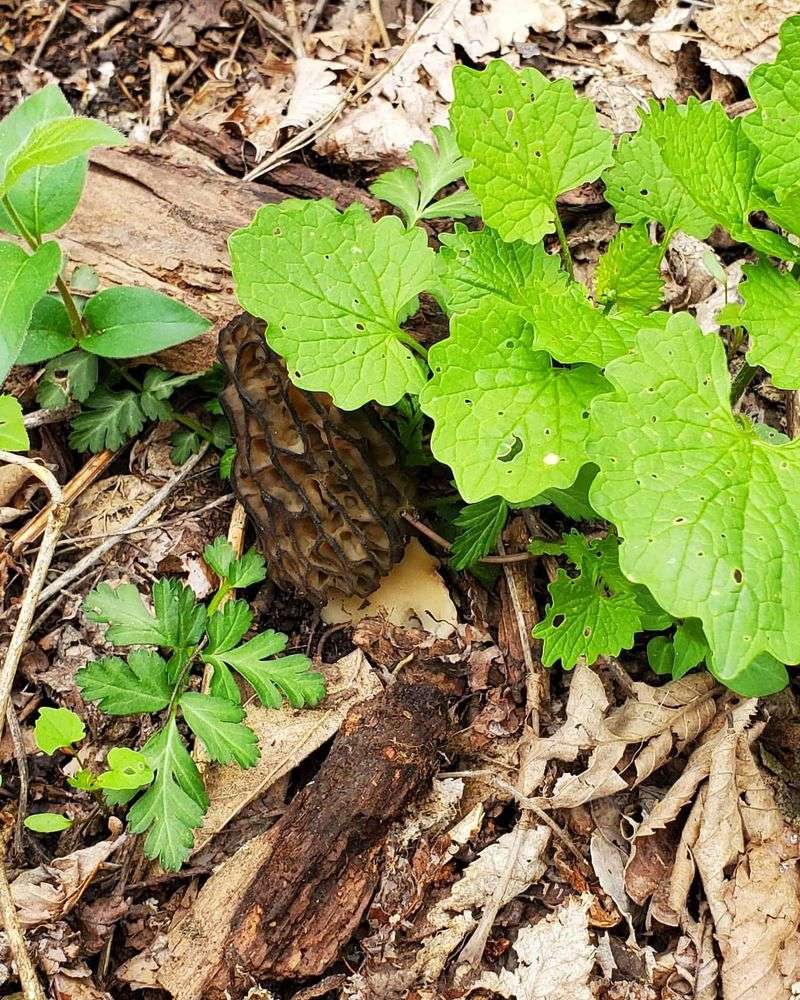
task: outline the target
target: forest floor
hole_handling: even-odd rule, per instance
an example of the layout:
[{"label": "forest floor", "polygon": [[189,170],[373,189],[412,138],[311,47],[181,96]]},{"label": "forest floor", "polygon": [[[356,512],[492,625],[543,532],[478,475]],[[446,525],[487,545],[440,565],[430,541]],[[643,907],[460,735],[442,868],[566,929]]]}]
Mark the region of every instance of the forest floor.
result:
[{"label": "forest floor", "polygon": [[[428,515],[453,495],[446,469],[408,467],[418,498],[405,557],[368,601],[317,606],[268,581],[251,594],[259,628],[280,630],[327,675],[329,696],[317,709],[247,709],[262,746],[262,762],[250,771],[202,763],[212,806],[184,870],[164,874],[97,798],[66,785],[78,759],[38,752],[32,725],[41,706],[68,706],[86,722],[80,765],[100,762],[112,746],[140,747],[152,731],[149,721],[106,718],[81,698],[74,672],[112,647],[80,610],[87,591],[105,579],[147,587],[162,574],[180,577],[205,599],[215,586],[202,549],[220,535],[254,544],[212,448],[195,463],[172,464],[169,423],[149,424],[130,444],[88,459],[69,448],[67,417],[32,429],[32,450],[70,490],[71,510],[20,665],[12,703],[19,729],[7,727],[0,746],[0,825],[8,842],[6,866],[30,953],[55,1000],[223,996],[225,987],[260,998],[391,1000],[482,998],[646,1000],[789,997],[795,969],[800,902],[781,875],[797,846],[800,811],[800,716],[795,688],[761,701],[738,698],[702,672],[665,684],[649,670],[643,647],[570,673],[543,670],[529,630],[540,619],[558,564],[554,557],[501,562],[478,574],[453,572]],[[800,9],[800,0],[439,0],[264,0],[0,0],[0,115],[38,87],[56,80],[77,112],[109,122],[129,136],[136,149],[96,160],[84,215],[70,225],[70,250],[110,281],[127,265],[194,304],[211,300],[217,329],[236,315],[223,241],[261,196],[332,196],[340,206],[357,199],[380,211],[367,185],[446,119],[453,67],[501,58],[571,80],[616,134],[633,130],[649,98],[714,97],[736,115],[750,108],[745,84],[752,67],[774,56],[780,21]],[[202,987],[215,956],[196,955],[181,919],[212,922],[245,903],[245,875],[226,866],[223,886],[209,890],[209,876],[246,843],[266,844],[261,872],[274,892],[291,885],[273,941],[252,940],[262,974],[250,980],[229,969]],[[46,491],[18,468],[0,468],[0,634],[9,635],[39,544]],[[666,256],[666,305],[693,309],[702,326],[736,293],[742,264],[737,247],[716,230],[708,242],[678,236]],[[597,185],[587,185],[559,201],[578,276],[587,280],[617,227]],[[170,176],[207,178],[188,212],[124,243],[125,201],[112,207],[117,191],[180,189]],[[505,554],[523,553],[530,534],[561,533],[565,523],[552,507],[511,517],[502,542]],[[787,427],[783,398],[755,380],[742,407],[778,429]],[[61,834],[37,835],[19,827],[24,810],[66,812],[73,824]],[[201,371],[216,347],[208,336],[181,348],[180,371]],[[379,765],[403,729],[416,754],[411,772]],[[15,369],[12,391],[32,411],[40,368]],[[16,989],[9,941],[0,940],[0,995]],[[432,311],[423,334],[431,343],[446,333],[446,319]],[[153,265],[150,241],[169,243],[170,263]],[[164,501],[138,525],[135,516],[161,489]],[[184,411],[204,420],[202,401],[187,391]],[[276,821],[297,857],[268,840]],[[438,692],[436,705],[407,694],[414,687]],[[760,993],[759,983],[784,982],[787,992]],[[102,552],[100,543],[121,530],[119,542]],[[353,827],[371,815],[369,836]]]}]

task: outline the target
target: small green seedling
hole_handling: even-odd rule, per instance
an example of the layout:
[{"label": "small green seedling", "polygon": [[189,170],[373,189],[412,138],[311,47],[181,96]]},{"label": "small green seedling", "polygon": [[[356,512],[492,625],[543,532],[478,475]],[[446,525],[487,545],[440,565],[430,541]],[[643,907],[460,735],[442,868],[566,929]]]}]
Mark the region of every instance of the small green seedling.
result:
[{"label": "small green seedling", "polygon": [[[582,548],[569,533],[559,551],[576,569],[562,570],[550,589],[552,603],[534,635],[543,640],[545,661],[571,666],[631,647],[639,633],[674,628],[674,636],[654,644],[651,662],[678,675],[703,661],[720,680],[744,695],[768,694],[787,684],[786,664],[800,663],[800,520],[800,441],[777,440],[732,409],[758,370],[782,390],[800,390],[800,247],[800,151],[795,110],[800,104],[800,16],[784,23],[777,60],[754,71],[750,84],[755,111],[732,119],[719,102],[650,103],[635,134],[614,141],[589,100],[577,96],[571,83],[495,60],[482,70],[456,67],[449,129],[435,129],[436,148],[416,143],[410,154],[414,165],[389,172],[371,190],[401,212],[374,221],[361,204],[340,211],[329,201],[289,201],[261,208],[250,225],[233,233],[229,242],[237,294],[243,307],[267,322],[267,336],[297,386],[330,394],[345,411],[373,402],[401,408],[396,423],[415,465],[428,431],[418,413],[431,420],[430,451],[451,470],[465,506],[455,524],[454,566],[471,566],[495,545],[509,508],[553,504],[571,520],[596,522],[608,539]],[[730,302],[720,319],[732,333],[705,334],[687,311],[672,316],[664,306],[661,264],[672,237],[681,232],[704,240],[718,226],[752,251],[741,288],[742,306]],[[591,289],[577,281],[556,200],[570,189],[601,179],[620,228],[595,270]],[[435,297],[449,317],[449,336],[427,350],[406,326],[425,292]],[[456,224],[433,245],[421,221],[480,214],[483,229]],[[729,366],[745,343],[747,363],[731,382]],[[464,175],[468,189],[435,197]],[[727,281],[715,258],[706,258],[710,273]]]},{"label": "small green seedling", "polygon": [[[108,769],[97,775],[84,768],[68,779],[68,784],[75,789],[91,792],[103,790],[123,790],[138,789],[150,783],[154,776],[144,755],[128,748],[114,748],[109,751],[107,758]],[[50,757],[59,751],[70,754],[74,753],[74,745],[85,737],[85,725],[76,713],[68,708],[40,708],[34,727],[34,737],[37,747]],[[70,827],[72,821],[59,813],[33,813],[24,820],[24,825],[33,832],[46,833],[58,832]]]},{"label": "small green seedling", "polygon": [[[230,544],[221,538],[205,548],[204,559],[219,579],[218,589],[207,606],[199,603],[191,589],[175,579],[161,579],[152,587],[150,608],[135,586],[102,584],[87,596],[83,609],[89,620],[107,625],[106,640],[118,646],[135,646],[124,659],[116,654],[89,663],[75,675],[83,696],[109,715],[122,716],[163,713],[161,725],[142,748],[144,767],[126,751],[109,753],[109,772],[96,779],[111,804],[129,804],[128,819],[132,833],[147,833],[144,852],[168,870],[177,870],[189,855],[195,829],[201,825],[208,803],[203,778],[186,746],[184,725],[202,742],[211,761],[252,768],[260,757],[257,736],[245,723],[240,682],[247,682],[262,705],[279,709],[284,699],[295,709],[318,704],[325,694],[324,678],[303,654],[282,655],[288,637],[269,629],[246,639],[254,617],[246,600],[228,599],[233,591],[262,581],[266,574],[263,558],[253,551],[237,558]],[[212,671],[208,694],[195,689],[193,671],[202,664]],[[146,776],[148,787],[139,793]]]}]

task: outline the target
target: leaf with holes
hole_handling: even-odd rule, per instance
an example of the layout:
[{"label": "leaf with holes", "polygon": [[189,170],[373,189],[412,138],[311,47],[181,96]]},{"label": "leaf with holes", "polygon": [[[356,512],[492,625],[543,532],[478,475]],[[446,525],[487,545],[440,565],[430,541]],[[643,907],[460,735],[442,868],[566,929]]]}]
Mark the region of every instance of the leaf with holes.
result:
[{"label": "leaf with holes", "polygon": [[608,385],[593,367],[555,368],[546,352],[535,348],[533,328],[507,307],[494,303],[453,319],[449,338],[433,346],[429,357],[434,376],[420,394],[420,406],[435,422],[430,445],[435,456],[452,468],[460,494],[470,504],[494,495],[518,503],[551,487],[568,488],[587,459],[588,421],[590,401]]},{"label": "leaf with holes", "polygon": [[750,364],[763,366],[771,374],[774,385],[787,389],[800,389],[800,286],[794,274],[781,271],[763,259],[756,264],[746,264],[743,269],[746,280],[740,284],[739,290],[745,304],[739,315],[741,323],[750,335],[750,346],[747,357]]},{"label": "leaf with holes", "polygon": [[601,366],[630,350],[635,330],[591,305],[583,286],[571,280],[561,268],[559,258],[546,253],[542,246],[532,247],[522,241],[510,243],[503,241],[496,232],[487,227],[475,233],[458,224],[453,235],[442,234],[441,267],[439,294],[446,310],[452,316],[483,309],[490,310],[501,307],[531,324],[536,347],[545,350],[562,363],[586,362]]},{"label": "leaf with holes", "polygon": [[417,394],[425,381],[425,369],[419,357],[425,351],[401,325],[415,306],[417,295],[433,284],[435,257],[421,228],[405,229],[399,218],[387,216],[374,223],[362,205],[354,203],[342,214],[328,201],[311,202],[290,199],[278,205],[265,205],[247,228],[235,231],[229,240],[237,297],[245,309],[268,322],[267,337],[271,346],[285,358],[291,379],[302,388],[330,393],[339,407],[350,411],[371,400],[390,406],[407,393]]},{"label": "leaf with holes", "polygon": [[582,656],[589,666],[605,655],[617,656],[622,650],[632,648],[636,634],[646,629],[664,627],[672,619],[664,616],[645,588],[631,583],[621,573],[618,560],[619,541],[613,535],[591,541],[573,530],[560,546],[531,544],[532,553],[563,551],[579,570],[578,576],[570,576],[562,569],[549,587],[551,600],[544,619],[533,628],[533,636],[543,640],[542,663],[548,667],[560,660],[564,669],[572,669]]},{"label": "leaf with holes", "polygon": [[784,22],[780,31],[781,46],[775,63],[758,66],[750,76],[748,87],[757,109],[745,118],[743,124],[744,131],[761,153],[755,173],[758,181],[782,199],[799,184],[798,163],[800,156],[800,141],[798,137],[798,123],[800,119],[800,17],[791,17]]},{"label": "leaf with holes", "polygon": [[590,492],[591,505],[615,524],[624,540],[620,550],[620,566],[628,579],[645,584],[662,607],[677,618],[698,617],[708,641],[716,674],[727,683],[740,683],[758,654],[769,653],[783,663],[800,662],[800,620],[794,612],[800,579],[800,441],[777,445],[762,440],[747,419],[732,415],[729,402],[730,384],[724,346],[718,336],[704,335],[689,314],[673,316],[664,330],[643,330],[638,337],[636,353],[614,361],[605,371],[615,390],[594,402],[592,409],[593,436],[587,450],[600,469]]},{"label": "leaf with holes", "polygon": [[622,135],[614,154],[614,164],[604,175],[606,199],[614,206],[617,222],[634,224],[654,220],[662,225],[667,235],[680,231],[703,240],[709,235],[715,221],[677,181],[662,157],[659,145],[664,123],[658,104],[652,101],[647,112],[639,109],[641,124],[638,132],[633,135]]},{"label": "leaf with holes", "polygon": [[453,75],[455,98],[449,114],[461,153],[473,162],[466,175],[468,186],[480,201],[484,222],[496,229],[505,240],[524,240],[535,245],[558,225],[556,199],[560,194],[597,178],[612,161],[612,135],[598,125],[596,110],[589,100],[577,98],[571,83],[564,79],[550,82],[532,67],[517,72],[502,60],[494,60],[482,72],[458,66]]}]

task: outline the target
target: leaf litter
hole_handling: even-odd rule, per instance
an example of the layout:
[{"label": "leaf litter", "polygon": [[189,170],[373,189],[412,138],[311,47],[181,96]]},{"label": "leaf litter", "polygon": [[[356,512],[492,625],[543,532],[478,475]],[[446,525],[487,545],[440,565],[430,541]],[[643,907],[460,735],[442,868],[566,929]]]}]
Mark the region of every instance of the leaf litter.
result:
[{"label": "leaf litter", "polygon": [[[625,685],[613,660],[592,671],[579,662],[571,677],[556,680],[542,731],[526,750],[543,768],[534,803],[561,826],[589,864],[588,882],[549,827],[532,822],[512,860],[509,789],[481,783],[482,801],[473,803],[474,779],[440,778],[389,838],[387,869],[366,918],[365,965],[345,981],[342,997],[439,996],[437,980],[448,976],[448,997],[484,992],[517,998],[664,995],[737,998],[791,996],[800,980],[798,834],[779,807],[760,761],[766,714],[753,700],[733,697],[703,674],[659,685],[636,679]],[[338,105],[358,72],[366,38],[372,70],[389,69],[380,86],[316,140],[316,154],[347,164],[402,162],[412,141],[429,138],[452,96],[449,74],[463,52],[476,66],[499,54],[512,66],[531,63],[576,82],[617,132],[634,129],[649,96],[682,98],[698,83],[734,103],[754,67],[777,53],[777,27],[800,3],[639,4],[496,2],[484,4],[442,3],[402,51],[414,28],[399,9],[389,22],[395,45],[382,49],[373,16],[364,4],[338,4],[309,40],[305,57],[271,53],[230,81],[223,71],[189,94],[188,116],[214,130],[238,131],[262,160],[293,131],[318,122]],[[431,572],[416,564],[401,587],[394,618],[382,618],[380,592],[355,632],[356,642],[385,673],[420,669],[427,659],[467,673],[471,681],[451,695],[488,705],[514,687],[513,669],[479,623],[481,595],[461,591],[435,572],[431,591],[418,586]],[[18,875],[11,888],[27,926],[54,925],[34,942],[57,997],[103,998],[112,995],[98,988],[72,926],[117,872],[107,862],[130,851],[124,836],[66,850]],[[231,826],[261,800],[282,809],[293,777],[333,734],[350,704],[382,683],[357,653],[326,668],[343,671],[322,721],[248,705],[248,717],[265,744],[275,739],[277,765],[237,774],[247,782],[232,789],[227,768],[210,765],[207,784],[221,792],[196,845]],[[665,261],[677,302],[695,305],[701,329],[746,289],[740,262],[713,232],[708,241],[675,239]],[[178,912],[192,892],[154,884],[119,925],[129,958],[119,980],[153,990],[166,937],[155,929],[154,914]],[[201,526],[169,533],[160,528],[124,548],[118,572],[137,583],[148,579],[169,556],[202,597],[196,557]],[[153,488],[138,468],[133,476],[106,477],[97,491],[84,496],[73,529],[93,537],[119,522],[119,506],[141,505]],[[87,650],[65,658],[87,635],[73,620],[42,644],[50,670],[30,673],[31,683],[79,708],[71,676]],[[491,767],[507,786],[513,779],[522,733],[514,714],[491,716],[511,751],[493,758],[480,740],[478,712],[472,714],[460,764]],[[498,879],[508,879],[484,966],[471,981],[452,979],[460,951]],[[175,47],[163,57],[177,62],[202,37],[213,53],[228,26],[219,9],[194,18],[183,9],[154,40]],[[18,484],[2,505],[14,521],[30,500]],[[621,959],[624,941],[643,958],[635,984]],[[90,103],[100,91],[79,69],[74,82]],[[702,267],[709,250],[721,260],[726,280]],[[611,914],[611,935],[601,931],[600,910]],[[154,877],[138,862],[137,884]],[[47,783],[36,781],[35,795],[48,795]],[[190,492],[185,499],[200,507],[204,498]],[[603,233],[601,217],[588,230]],[[339,625],[356,621],[350,610]]]}]

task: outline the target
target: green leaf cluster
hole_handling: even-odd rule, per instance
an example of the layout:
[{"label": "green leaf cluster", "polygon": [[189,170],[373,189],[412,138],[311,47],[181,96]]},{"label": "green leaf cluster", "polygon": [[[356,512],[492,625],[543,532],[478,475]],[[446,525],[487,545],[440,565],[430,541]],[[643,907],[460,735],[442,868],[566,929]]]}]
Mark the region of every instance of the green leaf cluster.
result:
[{"label": "green leaf cluster", "polygon": [[[64,405],[71,397],[87,407],[73,425],[72,445],[79,450],[114,449],[141,429],[146,419],[166,419],[173,414],[166,401],[180,380],[149,371],[143,387],[115,389],[111,372],[119,372],[116,360],[140,357],[189,340],[208,328],[209,322],[181,303],[150,289],[124,286],[97,291],[97,282],[85,266],[74,268],[70,289],[61,273],[66,263],[56,241],[43,239],[67,223],[79,202],[87,176],[88,153],[95,148],[123,145],[125,138],[103,122],[75,116],[57,85],[51,84],[29,96],[0,121],[0,227],[16,241],[0,241],[0,383],[14,364],[47,364],[38,392],[38,401],[45,409]],[[10,448],[23,449],[27,442],[19,431],[0,430]],[[162,379],[156,388],[147,384],[148,379]],[[0,420],[8,423],[5,403]]]},{"label": "green leaf cluster", "polygon": [[[268,321],[268,341],[284,358],[297,385],[328,393],[346,410],[370,401],[403,407],[397,421],[415,456],[423,452],[423,415],[432,421],[432,456],[449,466],[465,505],[455,525],[453,566],[472,566],[494,546],[509,506],[554,505],[568,520],[606,522],[606,539],[579,553],[574,539],[562,551],[577,569],[560,572],[550,589],[552,603],[538,628],[547,661],[569,665],[630,648],[639,633],[675,628],[651,643],[651,663],[677,676],[702,662],[728,685],[743,693],[764,693],[786,683],[786,666],[800,662],[800,639],[795,612],[800,585],[798,444],[761,431],[731,409],[732,387],[725,347],[719,334],[704,335],[688,313],[672,316],[663,308],[662,259],[672,237],[681,232],[704,240],[718,226],[758,257],[744,269],[743,307],[722,317],[735,326],[731,354],[748,332],[747,361],[764,369],[779,389],[800,389],[800,248],[800,137],[800,16],[784,23],[778,59],[752,73],[754,112],[733,119],[718,102],[649,103],[636,133],[614,142],[589,101],[577,97],[571,83],[497,61],[480,70],[456,68],[449,130],[435,131],[436,146],[414,145],[411,163],[378,179],[371,189],[403,215],[372,220],[360,205],[341,212],[326,201],[267,206],[229,242],[241,305]],[[566,191],[601,179],[620,226],[586,286],[575,279],[557,201]],[[423,324],[413,320],[423,292],[435,298],[449,318],[449,336],[426,350]],[[426,220],[478,213],[484,227],[430,236]],[[435,197],[464,176],[467,188]]]},{"label": "green leaf cluster", "polygon": [[[99,778],[100,786],[117,794],[107,796],[112,803],[132,802],[127,816],[133,833],[146,833],[145,852],[170,870],[179,868],[191,850],[194,830],[202,823],[208,802],[202,777],[184,742],[183,725],[202,743],[211,761],[251,768],[260,757],[256,734],[246,725],[240,683],[247,682],[262,705],[278,709],[285,699],[295,709],[318,704],[325,695],[324,676],[312,670],[308,657],[298,654],[283,655],[288,637],[271,629],[246,637],[253,627],[253,614],[246,600],[233,598],[231,592],[261,582],[267,574],[263,558],[252,550],[237,558],[229,542],[220,538],[203,550],[206,563],[219,578],[218,590],[207,606],[199,602],[190,588],[173,578],[160,579],[152,586],[149,603],[133,584],[101,584],[87,596],[83,611],[91,621],[107,625],[106,639],[115,645],[135,647],[124,657],[112,654],[87,664],[75,675],[83,696],[111,716],[165,713],[164,723],[141,749],[142,761],[108,758],[117,784]],[[212,668],[210,692],[199,692],[192,683],[192,669],[200,664]],[[143,775],[150,775],[145,791],[130,782]]]}]

